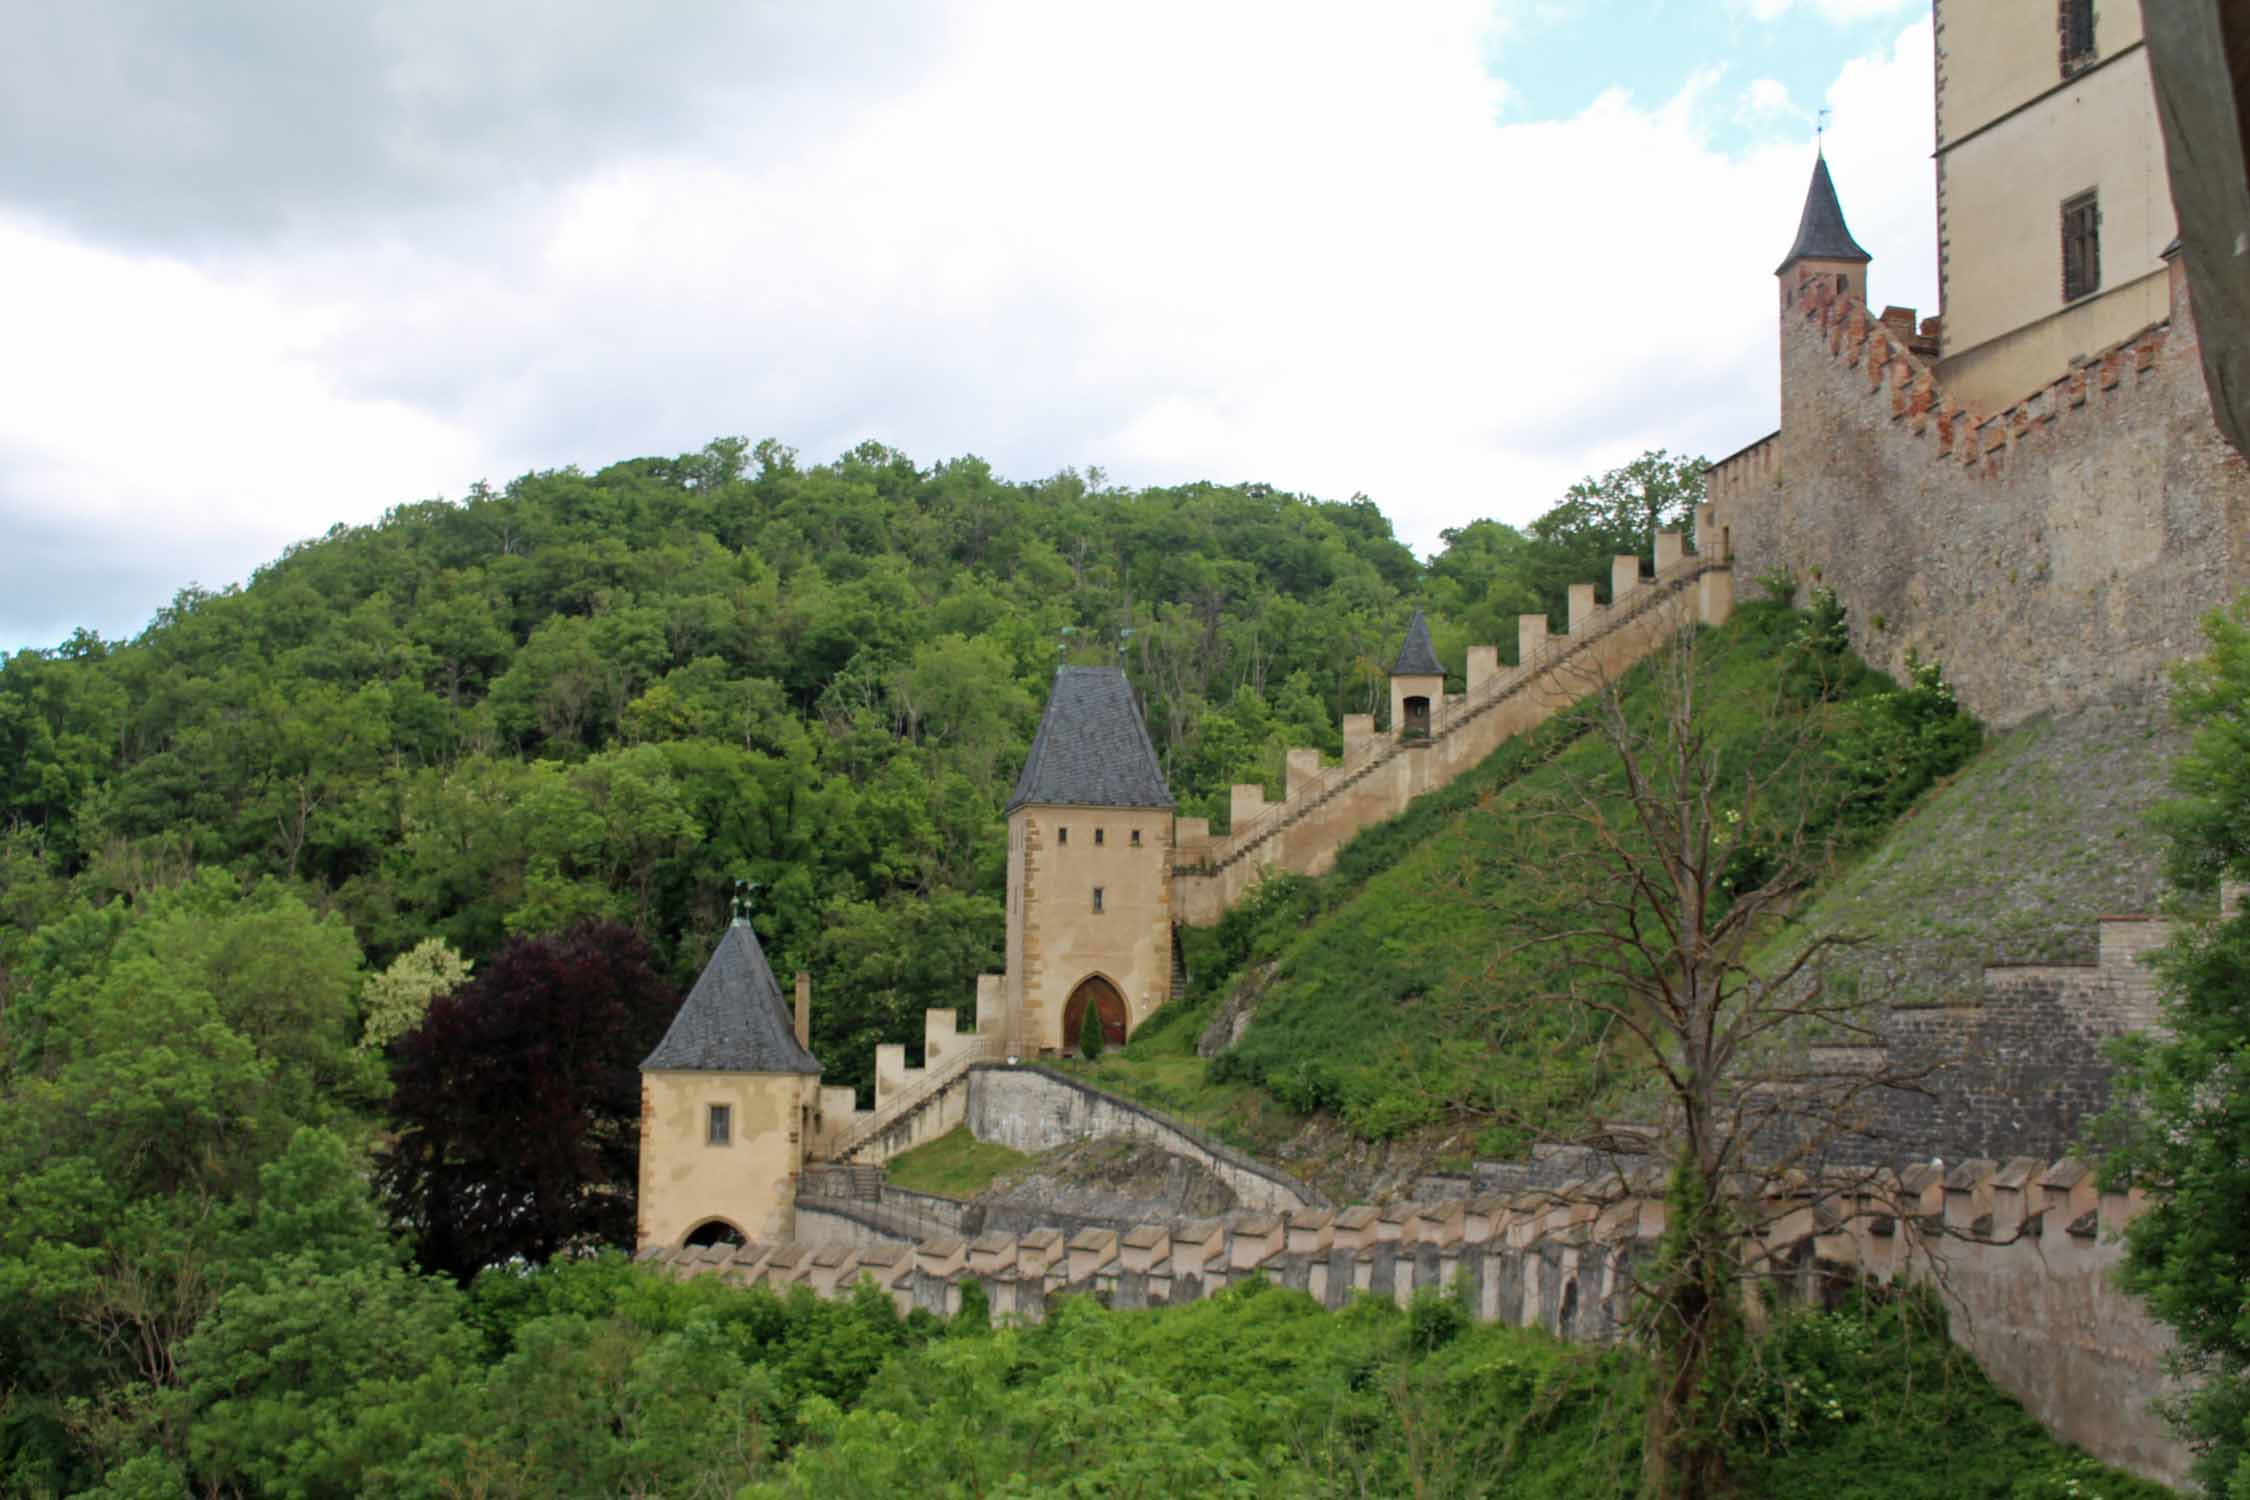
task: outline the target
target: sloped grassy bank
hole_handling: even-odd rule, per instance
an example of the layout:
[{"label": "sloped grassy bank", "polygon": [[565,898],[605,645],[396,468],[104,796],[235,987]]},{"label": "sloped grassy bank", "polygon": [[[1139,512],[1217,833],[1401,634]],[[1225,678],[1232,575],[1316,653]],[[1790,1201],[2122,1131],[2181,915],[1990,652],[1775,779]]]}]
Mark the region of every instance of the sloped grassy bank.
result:
[{"label": "sloped grassy bank", "polygon": [[[1974,994],[1984,965],[1993,962],[2091,962],[2099,916],[2153,912],[2161,896],[2161,841],[2149,816],[2168,791],[2168,769],[2184,738],[2154,697],[2145,702],[2099,705],[2026,723],[1996,737],[1978,756],[1924,799],[1880,844],[1824,885],[1806,910],[1806,929],[1851,932],[1864,941],[1842,961],[1868,992],[1906,1003],[1928,1003],[1949,994]],[[1769,958],[1781,957],[1791,941],[1784,933],[1769,945]]]},{"label": "sloped grassy bank", "polygon": [[[1575,788],[1593,787],[1616,808],[1615,757],[1580,708],[1506,744],[1466,776],[1350,842],[1325,877],[1272,879],[1213,928],[1188,935],[1192,995],[1151,1019],[1117,1061],[1098,1064],[1099,1082],[1244,1136],[1277,1138],[1298,1115],[1333,1113],[1361,1140],[1382,1140],[1477,1119],[1503,1102],[1516,1115],[1580,1111],[1631,1086],[1631,1065],[1607,1049],[1586,1013],[1554,1002],[1569,956],[1559,949],[1511,949],[1510,939],[1555,916],[1573,897],[1552,885],[1553,841],[1590,838],[1584,828],[1530,814]],[[1805,824],[1835,838],[1843,855],[1873,845],[1928,786],[1975,752],[1979,736],[1933,672],[1901,687],[1851,657],[1832,598],[1804,611],[1766,600],[1745,605],[1725,628],[1698,637],[1698,704],[1727,779],[1774,768],[1793,739],[1808,739],[1803,769],[1767,801],[1767,828]],[[1254,1023],[1195,1080],[1189,1065],[1197,1035],[1223,998],[1244,983],[1256,986]],[[1654,671],[1645,664],[1624,683],[1628,713],[1644,722],[1660,708]],[[1507,1152],[1521,1142],[1490,1130],[1478,1149]],[[1761,841],[1751,836],[1737,855],[1753,879]]]}]

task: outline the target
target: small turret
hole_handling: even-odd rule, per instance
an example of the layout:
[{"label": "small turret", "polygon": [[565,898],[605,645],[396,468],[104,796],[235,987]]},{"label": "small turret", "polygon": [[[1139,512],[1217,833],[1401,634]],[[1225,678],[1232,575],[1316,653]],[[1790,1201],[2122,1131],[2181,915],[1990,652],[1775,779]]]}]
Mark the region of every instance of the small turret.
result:
[{"label": "small turret", "polygon": [[1855,241],[1846,224],[1824,155],[1817,154],[1795,241],[1776,271],[1785,294],[1802,280],[1814,276],[1835,276],[1838,292],[1864,300],[1866,293],[1865,269],[1873,257]]},{"label": "small turret", "polygon": [[810,979],[798,976],[796,1014],[793,1018],[746,912],[738,911],[656,1049],[643,1062],[637,1241],[639,1248],[784,1239],[793,1234],[795,1194],[819,1092],[821,1064],[808,1050]]},{"label": "small turret", "polygon": [[1424,613],[1418,608],[1409,622],[1404,641],[1391,670],[1391,726],[1402,739],[1427,739],[1434,713],[1442,703],[1445,674],[1433,648]]}]

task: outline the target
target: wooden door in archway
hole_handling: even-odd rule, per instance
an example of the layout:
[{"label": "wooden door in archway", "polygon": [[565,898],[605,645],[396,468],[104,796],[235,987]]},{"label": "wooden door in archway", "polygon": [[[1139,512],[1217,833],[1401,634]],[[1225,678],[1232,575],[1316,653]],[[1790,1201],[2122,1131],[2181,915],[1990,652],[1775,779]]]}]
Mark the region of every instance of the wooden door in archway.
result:
[{"label": "wooden door in archway", "polygon": [[1066,1004],[1062,1040],[1065,1051],[1076,1050],[1088,1005],[1094,1006],[1099,1017],[1106,1045],[1122,1046],[1127,1038],[1127,1010],[1123,997],[1111,981],[1097,974],[1083,979],[1072,992]]}]

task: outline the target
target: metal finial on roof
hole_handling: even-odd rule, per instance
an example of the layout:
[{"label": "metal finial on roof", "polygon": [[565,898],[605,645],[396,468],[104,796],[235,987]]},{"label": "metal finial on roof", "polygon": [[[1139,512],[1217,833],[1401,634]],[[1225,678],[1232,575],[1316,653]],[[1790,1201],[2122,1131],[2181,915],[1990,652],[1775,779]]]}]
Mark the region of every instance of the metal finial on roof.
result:
[{"label": "metal finial on roof", "polygon": [[734,888],[732,925],[747,925],[750,921],[754,892],[762,887],[762,883],[738,878],[734,883]]}]

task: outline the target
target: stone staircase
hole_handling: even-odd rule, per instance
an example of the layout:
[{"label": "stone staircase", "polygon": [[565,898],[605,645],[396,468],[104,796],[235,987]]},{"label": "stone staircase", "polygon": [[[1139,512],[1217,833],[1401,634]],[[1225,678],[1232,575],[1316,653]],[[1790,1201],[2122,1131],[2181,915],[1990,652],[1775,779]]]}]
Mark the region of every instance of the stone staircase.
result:
[{"label": "stone staircase", "polygon": [[942,1101],[947,1092],[964,1083],[971,1064],[1004,1055],[1000,1036],[963,1036],[941,1065],[929,1069],[906,1088],[881,1100],[874,1109],[855,1117],[826,1153],[828,1160],[860,1171],[873,1172],[879,1189],[882,1173],[880,1158],[864,1163],[859,1158],[888,1132]]}]

